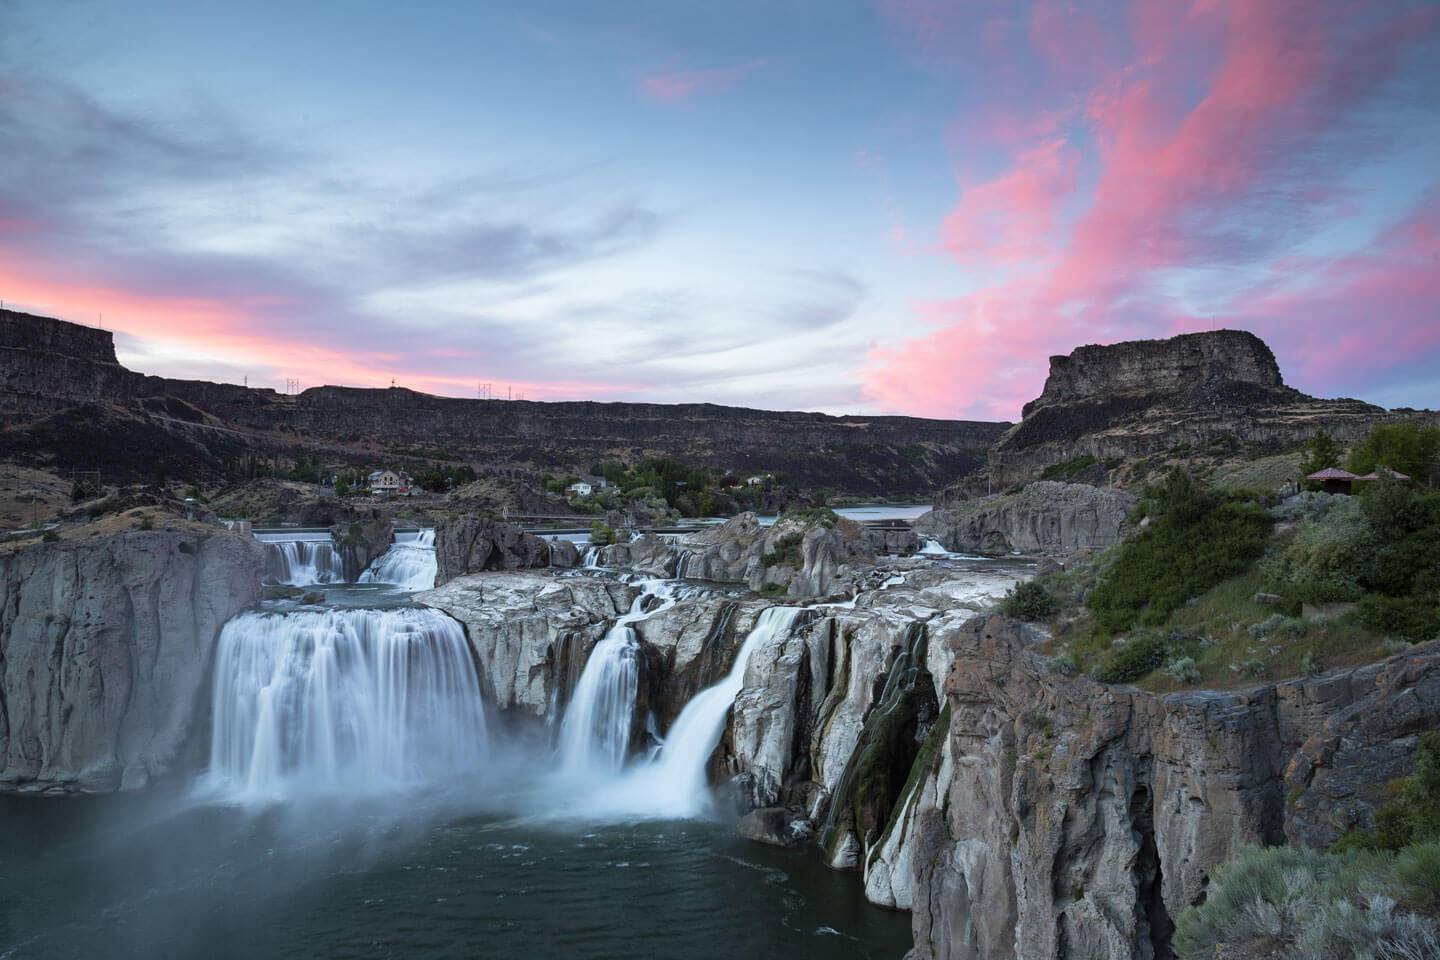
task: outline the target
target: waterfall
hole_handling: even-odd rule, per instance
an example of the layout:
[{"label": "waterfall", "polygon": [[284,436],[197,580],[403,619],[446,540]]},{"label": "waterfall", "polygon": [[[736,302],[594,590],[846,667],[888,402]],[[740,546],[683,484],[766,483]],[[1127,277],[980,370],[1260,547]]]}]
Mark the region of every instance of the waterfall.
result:
[{"label": "waterfall", "polygon": [[266,542],[266,583],[299,586],[345,582],[343,561],[332,540],[321,540],[283,540]]},{"label": "waterfall", "polygon": [[740,648],[732,668],[720,682],[698,693],[683,709],[651,762],[634,766],[619,777],[592,783],[584,796],[572,800],[560,815],[581,818],[643,817],[674,818],[695,817],[705,813],[711,800],[706,769],[723,733],[730,710],[743,685],[746,666],[753,651],[765,643],[789,634],[805,607],[771,607],[762,612]]},{"label": "waterfall", "polygon": [[209,783],[214,789],[234,798],[280,799],[303,793],[361,795],[434,782],[477,768],[486,751],[486,725],[477,672],[460,625],[440,612],[422,608],[241,613],[225,625],[220,637],[215,676]]},{"label": "waterfall", "polygon": [[755,648],[777,637],[788,636],[804,607],[771,607],[762,612],[742,645],[728,674],[718,683],[700,692],[688,702],[672,726],[652,767],[645,771],[646,792],[652,795],[655,809],[675,816],[693,816],[705,810],[709,799],[707,765],[721,739],[729,712],[742,687],[749,658]]},{"label": "waterfall", "polygon": [[[590,773],[616,773],[623,767],[628,755],[639,680],[639,643],[633,624],[673,605],[676,598],[674,584],[668,581],[651,580],[644,583],[628,612],[619,618],[592,650],[565,710],[560,730],[559,747],[561,771],[572,776]],[[655,597],[663,601],[657,606],[651,605]]]},{"label": "waterfall", "polygon": [[923,555],[934,556],[947,556],[948,552],[938,540],[931,538],[927,538],[924,542],[922,549],[918,552]]},{"label": "waterfall", "polygon": [[425,529],[417,532],[397,533],[391,547],[371,564],[359,577],[359,583],[390,583],[410,591],[428,590],[434,588],[437,569],[437,562],[435,550],[435,530]]},{"label": "waterfall", "polygon": [[586,548],[582,562],[585,569],[598,569],[601,565],[602,548],[593,545]]}]

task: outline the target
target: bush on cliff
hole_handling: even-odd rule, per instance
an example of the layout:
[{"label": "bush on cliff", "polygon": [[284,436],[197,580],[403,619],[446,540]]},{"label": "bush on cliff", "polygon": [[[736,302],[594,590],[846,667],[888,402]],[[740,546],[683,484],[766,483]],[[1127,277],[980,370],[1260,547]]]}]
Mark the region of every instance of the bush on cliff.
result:
[{"label": "bush on cliff", "polygon": [[1205,490],[1189,474],[1176,469],[1160,483],[1147,488],[1135,518],[1145,525],[1139,532],[1114,549],[1108,568],[1086,601],[1100,629],[1112,636],[1138,625],[1162,625],[1173,611],[1228,577],[1240,573],[1263,553],[1272,522],[1264,510],[1241,493]]},{"label": "bush on cliff", "polygon": [[1047,619],[1055,613],[1057,608],[1056,600],[1042,584],[1034,579],[1016,584],[1006,594],[1000,605],[1003,613],[1016,618],[1029,621],[1039,621]]},{"label": "bush on cliff", "polygon": [[1360,496],[1332,498],[1322,509],[1308,510],[1291,543],[1261,566],[1274,590],[1295,601],[1311,603],[1359,601],[1361,622],[1370,629],[1389,636],[1420,642],[1440,634],[1440,536],[1440,495],[1402,482],[1380,481],[1367,484]]},{"label": "bush on cliff", "polygon": [[803,536],[799,533],[787,533],[778,538],[774,544],[774,550],[763,554],[761,558],[762,566],[768,568],[774,566],[788,566],[798,569],[803,566],[803,557],[802,550]]}]

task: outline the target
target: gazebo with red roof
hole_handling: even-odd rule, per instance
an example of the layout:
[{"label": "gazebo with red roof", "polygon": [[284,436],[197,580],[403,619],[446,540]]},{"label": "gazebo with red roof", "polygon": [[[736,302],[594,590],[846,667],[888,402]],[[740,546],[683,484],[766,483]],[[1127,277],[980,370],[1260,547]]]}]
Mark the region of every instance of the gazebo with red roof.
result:
[{"label": "gazebo with red roof", "polygon": [[1355,481],[1361,478],[1354,474],[1340,469],[1331,467],[1310,474],[1304,479],[1320,483],[1323,492],[1350,495],[1353,491],[1353,485]]}]

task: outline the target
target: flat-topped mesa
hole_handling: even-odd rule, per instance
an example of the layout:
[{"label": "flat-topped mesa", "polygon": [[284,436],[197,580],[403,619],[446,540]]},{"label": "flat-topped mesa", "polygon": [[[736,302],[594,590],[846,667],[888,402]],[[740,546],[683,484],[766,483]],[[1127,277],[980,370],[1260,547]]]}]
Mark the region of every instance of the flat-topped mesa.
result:
[{"label": "flat-topped mesa", "polygon": [[1129,341],[1111,345],[1089,345],[1076,348],[1070,355],[1051,356],[1049,374],[1041,396],[1025,405],[1025,417],[1039,406],[1118,394],[1186,394],[1223,384],[1242,384],[1274,389],[1286,388],[1274,354],[1261,338],[1245,331],[1221,330],[1180,335],[1162,340]]},{"label": "flat-topped mesa", "polygon": [[110,364],[118,364],[112,332],[7,309],[0,309],[0,348],[32,350],[59,356]]}]

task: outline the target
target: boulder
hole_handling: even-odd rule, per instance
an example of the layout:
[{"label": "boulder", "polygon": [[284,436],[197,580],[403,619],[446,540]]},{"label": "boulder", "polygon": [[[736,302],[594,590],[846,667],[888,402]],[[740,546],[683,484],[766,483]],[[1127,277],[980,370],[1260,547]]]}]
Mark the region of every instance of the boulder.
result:
[{"label": "boulder", "polygon": [[551,564],[552,548],[548,542],[516,525],[470,515],[441,517],[436,524],[437,587],[465,574],[491,570],[509,570],[544,567]]},{"label": "boulder", "polygon": [[913,523],[917,534],[937,540],[949,551],[995,555],[1012,553],[1066,556],[1082,550],[1102,549],[1116,543],[1127,531],[1128,516],[1139,499],[1131,493],[1081,484],[1039,481],[1028,484],[1018,492],[964,501],[924,514]]}]

